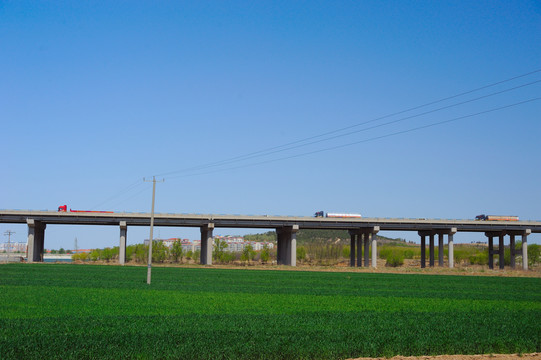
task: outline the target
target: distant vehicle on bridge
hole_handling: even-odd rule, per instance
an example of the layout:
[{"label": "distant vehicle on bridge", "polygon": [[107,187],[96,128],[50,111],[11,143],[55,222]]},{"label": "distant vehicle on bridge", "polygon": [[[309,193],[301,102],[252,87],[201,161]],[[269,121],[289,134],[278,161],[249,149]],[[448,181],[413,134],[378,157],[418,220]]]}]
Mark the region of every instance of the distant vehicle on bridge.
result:
[{"label": "distant vehicle on bridge", "polygon": [[485,215],[484,214],[476,216],[475,220],[486,221],[519,221],[519,217],[517,216],[512,216],[492,215]]},{"label": "distant vehicle on bridge", "polygon": [[[69,212],[86,213],[113,213],[113,211],[99,211],[81,210],[74,210],[70,209]],[[58,212],[67,212],[67,205],[62,205],[58,207]]]},{"label": "distant vehicle on bridge", "polygon": [[343,213],[326,213],[323,211],[319,211],[314,214],[315,217],[340,218],[361,218],[362,216],[361,214]]}]

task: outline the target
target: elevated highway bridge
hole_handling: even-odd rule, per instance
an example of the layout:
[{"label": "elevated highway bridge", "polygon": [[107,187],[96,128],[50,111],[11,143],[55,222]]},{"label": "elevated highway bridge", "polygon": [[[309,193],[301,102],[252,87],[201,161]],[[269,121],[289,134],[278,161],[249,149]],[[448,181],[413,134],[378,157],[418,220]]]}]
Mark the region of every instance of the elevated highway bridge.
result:
[{"label": "elevated highway bridge", "polygon": [[[489,267],[493,268],[495,254],[499,256],[499,266],[503,269],[504,240],[505,236],[510,236],[511,266],[514,267],[515,256],[523,256],[523,268],[527,270],[527,236],[532,233],[541,233],[541,221],[492,221],[436,219],[366,218],[338,218],[255,215],[174,214],[154,214],[154,225],[170,227],[199,227],[201,231],[201,264],[212,264],[212,236],[214,228],[250,228],[275,229],[277,233],[278,264],[296,266],[296,232],[300,229],[333,229],[348,230],[351,237],[350,266],[370,266],[369,247],[372,247],[371,265],[375,268],[377,252],[377,232],[382,231],[417,231],[421,239],[421,267],[426,267],[426,239],[429,238],[429,266],[435,266],[434,247],[435,236],[438,235],[438,265],[443,266],[443,248],[444,236],[448,236],[449,254],[449,266],[453,268],[453,235],[458,232],[482,232],[487,236],[489,248]],[[127,228],[131,226],[150,226],[151,215],[147,213],[60,212],[54,211],[11,210],[0,210],[0,223],[16,223],[28,225],[28,262],[41,261],[44,248],[45,230],[47,224],[81,225],[97,225],[120,226],[119,260],[121,264],[125,263]],[[515,236],[520,236],[523,244],[521,251],[515,252]],[[499,239],[498,249],[494,250],[493,241],[494,237]],[[364,259],[362,249],[364,245]]]}]

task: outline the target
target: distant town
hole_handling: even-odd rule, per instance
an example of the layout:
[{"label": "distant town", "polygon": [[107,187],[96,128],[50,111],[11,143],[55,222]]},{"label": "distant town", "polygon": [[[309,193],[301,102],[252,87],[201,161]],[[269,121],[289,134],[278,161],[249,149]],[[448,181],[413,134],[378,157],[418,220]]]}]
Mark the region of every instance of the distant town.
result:
[{"label": "distant town", "polygon": [[[221,240],[227,244],[223,251],[230,252],[242,252],[246,246],[251,245],[253,250],[258,251],[262,250],[265,246],[269,249],[273,249],[276,245],[272,242],[266,242],[246,241],[243,236],[222,236],[218,235],[213,237],[213,240]],[[195,252],[201,250],[201,240],[193,240],[178,238],[169,238],[167,239],[154,239],[155,242],[161,242],[166,247],[170,249],[176,241],[180,241],[182,245],[182,250],[186,253],[189,251]],[[10,243],[0,243],[0,253],[26,253],[27,249],[27,242],[12,242]],[[44,249],[44,254],[70,254],[88,252],[90,252],[94,249]],[[145,239],[143,244],[148,245],[149,240]]]}]

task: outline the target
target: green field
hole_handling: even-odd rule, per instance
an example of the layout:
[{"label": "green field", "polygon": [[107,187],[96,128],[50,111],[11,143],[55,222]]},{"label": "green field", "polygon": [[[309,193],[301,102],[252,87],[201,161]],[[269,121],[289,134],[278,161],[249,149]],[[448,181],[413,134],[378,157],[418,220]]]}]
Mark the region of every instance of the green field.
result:
[{"label": "green field", "polygon": [[146,284],[146,267],[40,264],[0,264],[0,358],[114,358],[249,358],[317,358],[334,359],[364,356],[541,352],[541,278],[519,278],[358,273],[246,270],[199,268],[153,268],[152,286]]}]

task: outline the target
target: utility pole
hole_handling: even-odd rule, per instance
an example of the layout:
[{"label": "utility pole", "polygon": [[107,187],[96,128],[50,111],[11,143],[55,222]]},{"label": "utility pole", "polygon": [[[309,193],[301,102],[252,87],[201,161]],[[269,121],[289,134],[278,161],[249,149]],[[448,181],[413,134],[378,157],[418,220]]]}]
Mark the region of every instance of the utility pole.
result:
[{"label": "utility pole", "polygon": [[[154,216],[155,194],[155,192],[156,182],[164,182],[164,178],[160,181],[156,181],[155,176],[154,175],[152,180],[153,184],[152,200],[151,211],[150,231],[149,244],[148,262],[147,279],[147,284],[151,285],[151,276],[152,250],[153,236]],[[143,180],[143,181],[148,182],[150,182],[150,180],[148,181],[144,179]]]},{"label": "utility pole", "polygon": [[6,236],[8,236],[8,240],[7,257],[7,261],[9,264],[10,258],[10,238],[12,234],[15,234],[15,232],[10,231],[12,230],[8,230],[4,232],[5,237]]}]

